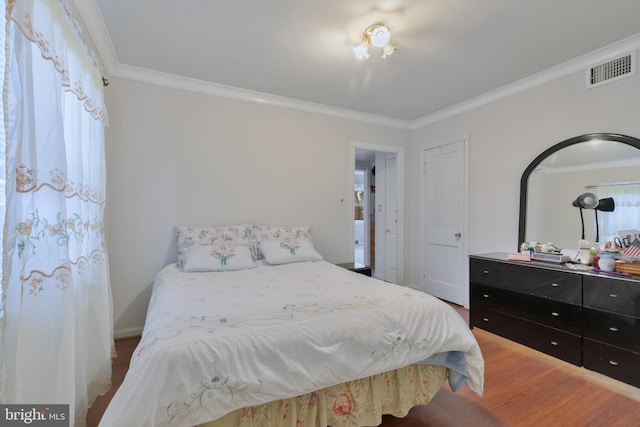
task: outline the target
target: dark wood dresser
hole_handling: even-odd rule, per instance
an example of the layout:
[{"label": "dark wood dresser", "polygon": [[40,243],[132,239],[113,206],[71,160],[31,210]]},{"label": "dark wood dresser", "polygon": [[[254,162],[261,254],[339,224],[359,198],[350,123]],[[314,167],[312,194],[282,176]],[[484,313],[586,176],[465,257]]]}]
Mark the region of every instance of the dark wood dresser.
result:
[{"label": "dark wood dresser", "polygon": [[573,270],[566,266],[550,263],[532,263],[509,261],[505,252],[470,256],[470,321],[471,325],[499,335],[576,365],[593,370],[640,388],[640,291],[640,277],[628,278]]}]

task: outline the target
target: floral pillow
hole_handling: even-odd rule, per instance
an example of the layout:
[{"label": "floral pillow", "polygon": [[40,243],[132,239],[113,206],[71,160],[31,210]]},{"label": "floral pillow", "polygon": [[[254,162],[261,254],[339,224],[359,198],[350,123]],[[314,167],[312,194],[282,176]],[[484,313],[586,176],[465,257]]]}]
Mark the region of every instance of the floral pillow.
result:
[{"label": "floral pillow", "polygon": [[259,259],[264,257],[261,247],[261,244],[266,241],[282,239],[299,239],[304,238],[311,239],[311,235],[310,226],[274,226],[265,225],[261,226],[253,226],[252,233],[254,243],[258,249],[256,256]]},{"label": "floral pillow", "polygon": [[260,243],[260,249],[264,256],[266,262],[270,264],[283,264],[295,262],[312,261],[323,260],[322,256],[315,250],[311,241],[309,238],[285,238],[276,240],[266,240]]},{"label": "floral pillow", "polygon": [[219,244],[253,246],[252,231],[253,226],[249,224],[242,224],[238,225],[213,227],[201,227],[177,226],[177,235],[178,257],[177,266],[182,269],[184,266],[186,253],[189,248],[196,246]]},{"label": "floral pillow", "polygon": [[183,272],[229,271],[247,269],[256,267],[251,251],[250,246],[238,246],[232,245],[221,244],[217,245],[210,245],[194,246],[187,251],[185,263],[183,268]]}]

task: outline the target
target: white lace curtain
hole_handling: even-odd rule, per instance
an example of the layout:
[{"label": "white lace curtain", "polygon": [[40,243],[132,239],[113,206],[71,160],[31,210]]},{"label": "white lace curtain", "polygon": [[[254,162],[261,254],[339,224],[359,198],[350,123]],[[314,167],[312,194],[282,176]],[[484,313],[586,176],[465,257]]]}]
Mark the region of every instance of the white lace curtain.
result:
[{"label": "white lace curtain", "polygon": [[640,230],[640,182],[624,183],[586,186],[587,191],[593,192],[600,199],[609,197],[613,198],[615,206],[613,212],[598,212],[598,221],[600,232],[601,242],[611,240],[618,235],[618,231],[629,230]]},{"label": "white lace curtain", "polygon": [[107,121],[100,74],[77,25],[63,0],[1,0],[6,10],[6,64],[4,76],[3,104],[6,114],[5,130],[7,187],[2,286],[3,294],[3,313],[0,346],[0,401],[4,403],[70,404],[71,425],[85,425],[87,408],[97,396],[109,390],[111,376],[112,330],[112,313],[107,258],[103,232],[105,189],[104,127]]}]

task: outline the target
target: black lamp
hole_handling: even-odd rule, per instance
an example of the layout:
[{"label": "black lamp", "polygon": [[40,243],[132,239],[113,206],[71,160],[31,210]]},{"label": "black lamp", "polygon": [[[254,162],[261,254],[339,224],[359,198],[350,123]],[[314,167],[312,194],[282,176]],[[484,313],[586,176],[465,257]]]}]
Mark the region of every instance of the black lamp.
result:
[{"label": "black lamp", "polygon": [[577,207],[580,209],[580,213],[582,229],[582,233],[581,238],[585,240],[584,221],[582,209],[594,209],[598,207],[599,201],[598,197],[592,193],[584,193],[577,197],[572,203],[573,207]]},{"label": "black lamp", "polygon": [[599,199],[595,194],[591,193],[584,193],[577,197],[572,203],[573,206],[578,207],[584,209],[593,209],[597,207],[599,203]]},{"label": "black lamp", "polygon": [[599,200],[597,205],[595,208],[595,212],[596,234],[596,242],[599,242],[599,234],[598,215],[598,211],[609,212],[614,211],[615,207],[615,203],[613,198],[609,197],[605,198]]}]

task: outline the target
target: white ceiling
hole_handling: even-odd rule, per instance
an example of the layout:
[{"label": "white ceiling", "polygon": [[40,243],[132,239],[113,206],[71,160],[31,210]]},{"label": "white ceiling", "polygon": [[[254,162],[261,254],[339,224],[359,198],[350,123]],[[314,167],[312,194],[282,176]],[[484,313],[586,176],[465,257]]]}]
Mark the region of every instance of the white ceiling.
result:
[{"label": "white ceiling", "polygon": [[[640,1],[636,0],[352,0],[183,0],[74,0],[110,75],[125,75],[133,70],[139,75],[147,70],[213,83],[231,91],[230,87],[278,97],[411,122],[541,73],[556,69],[558,65],[589,56],[588,60],[602,59],[592,54],[614,43],[624,47],[640,45]],[[356,60],[351,49],[360,41],[363,29],[374,22],[384,22],[392,29],[392,43],[399,45],[398,51],[385,60],[373,52],[369,60]]]}]

